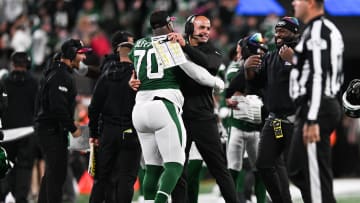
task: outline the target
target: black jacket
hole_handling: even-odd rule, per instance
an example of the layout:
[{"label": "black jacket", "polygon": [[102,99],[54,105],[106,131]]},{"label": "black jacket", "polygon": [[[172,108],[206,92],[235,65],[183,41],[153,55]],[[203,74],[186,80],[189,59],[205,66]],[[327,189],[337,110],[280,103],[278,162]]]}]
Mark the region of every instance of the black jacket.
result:
[{"label": "black jacket", "polygon": [[35,101],[38,89],[38,83],[34,77],[27,71],[12,71],[4,80],[4,86],[7,92],[8,104],[7,108],[5,108],[3,115],[2,124],[5,129],[9,128],[13,128],[26,126],[33,125],[34,118],[35,114]]},{"label": "black jacket", "polygon": [[[212,87],[203,86],[197,83],[184,73],[181,73],[180,78],[181,90],[185,98],[183,109],[183,118],[188,119],[205,120],[215,118],[214,109],[214,104],[212,92]],[[222,62],[222,57],[219,51],[209,42],[207,43],[203,43],[198,46],[193,47],[189,45],[187,45],[183,48],[184,52],[188,55],[193,62],[207,69],[212,75],[216,75],[220,65]]]},{"label": "black jacket", "polygon": [[89,124],[90,132],[90,137],[96,138],[100,136],[101,123],[106,124],[110,124],[120,126],[124,128],[133,128],[132,121],[132,110],[135,103],[135,92],[129,87],[128,82],[134,69],[133,64],[126,62],[120,62],[113,57],[108,57],[103,69],[104,71],[96,83],[91,103],[89,107],[89,116],[90,120]]},{"label": "black jacket", "polygon": [[225,98],[231,98],[236,91],[249,95],[250,94],[256,95],[262,98],[263,96],[262,91],[261,91],[258,89],[253,87],[246,79],[245,74],[245,70],[242,64],[236,74],[230,82],[229,86],[225,89]]},{"label": "black jacket", "polygon": [[74,124],[74,112],[76,104],[75,98],[77,94],[76,86],[72,74],[73,70],[64,63],[56,61],[57,62],[52,63],[51,67],[47,68],[45,72],[45,76],[41,82],[38,96],[36,104],[36,115],[35,122],[42,123],[52,125],[59,125],[65,129],[71,132],[75,132],[77,128]]},{"label": "black jacket", "polygon": [[281,59],[279,55],[277,50],[269,53],[264,56],[261,68],[259,72],[254,79],[248,82],[253,86],[259,88],[264,88],[264,105],[268,111],[280,115],[289,115],[295,113],[295,106],[289,95],[289,77],[291,69],[293,66]]},{"label": "black jacket", "polygon": [[7,90],[6,92],[5,87],[2,80],[1,82],[0,80],[0,110],[1,120],[2,118],[3,112],[4,112],[8,105]]}]

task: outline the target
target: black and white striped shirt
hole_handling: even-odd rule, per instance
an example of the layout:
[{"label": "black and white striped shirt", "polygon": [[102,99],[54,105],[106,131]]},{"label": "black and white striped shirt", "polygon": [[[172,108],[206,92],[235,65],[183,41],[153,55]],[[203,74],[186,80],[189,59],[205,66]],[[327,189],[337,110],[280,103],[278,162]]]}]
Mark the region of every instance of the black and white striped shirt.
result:
[{"label": "black and white striped shirt", "polygon": [[299,105],[309,104],[309,110],[307,116],[307,120],[317,120],[319,110],[322,96],[334,98],[339,91],[343,81],[342,64],[342,58],[344,46],[342,35],[334,24],[323,16],[319,16],[308,23],[306,28],[303,33],[299,43],[295,48],[296,56],[295,58],[296,68],[293,68],[290,74],[290,97],[295,100],[302,98],[301,101],[307,103],[302,103]]}]

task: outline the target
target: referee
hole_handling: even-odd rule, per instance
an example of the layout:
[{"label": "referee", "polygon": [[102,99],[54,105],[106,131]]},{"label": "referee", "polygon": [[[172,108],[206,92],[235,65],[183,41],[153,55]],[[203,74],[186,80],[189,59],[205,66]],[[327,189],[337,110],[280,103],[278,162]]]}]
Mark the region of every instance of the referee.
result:
[{"label": "referee", "polygon": [[331,152],[329,138],[331,133],[339,123],[341,116],[341,109],[337,97],[343,80],[342,67],[342,57],[344,46],[341,34],[334,24],[324,17],[324,0],[294,0],[292,3],[297,18],[306,24],[306,26],[299,43],[294,49],[295,55],[292,49],[284,47],[280,50],[280,55],[288,61],[296,65],[292,70],[290,74],[290,95],[295,101],[297,108],[297,112],[294,130],[294,136],[290,147],[289,158],[289,175],[294,184],[301,190],[302,196],[305,203],[317,202],[328,203],[332,203],[336,202],[333,192],[332,174],[331,167]]}]

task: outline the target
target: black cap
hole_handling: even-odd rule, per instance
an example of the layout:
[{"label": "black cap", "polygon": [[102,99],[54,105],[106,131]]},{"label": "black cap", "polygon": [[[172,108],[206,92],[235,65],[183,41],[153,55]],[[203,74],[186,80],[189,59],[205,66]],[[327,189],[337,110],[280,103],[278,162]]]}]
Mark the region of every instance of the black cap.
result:
[{"label": "black cap", "polygon": [[167,11],[160,10],[152,13],[150,17],[150,24],[153,30],[154,29],[159,28],[164,26],[168,24],[169,23],[174,20],[174,17],[170,17],[167,12]]},{"label": "black cap", "polygon": [[125,46],[131,48],[133,47],[133,42],[129,42],[129,37],[133,37],[133,36],[130,32],[124,31],[117,31],[112,37],[111,42],[112,48],[115,53],[116,51],[116,49],[120,46]]},{"label": "black cap", "polygon": [[62,44],[61,49],[62,53],[64,58],[71,59],[73,59],[76,55],[76,53],[85,53],[91,51],[92,51],[92,49],[84,46],[82,41],[78,39],[69,39]]},{"label": "black cap", "polygon": [[293,17],[290,17],[286,16],[284,17],[276,24],[275,28],[278,27],[282,27],[296,34],[299,32],[299,22],[297,18]]}]

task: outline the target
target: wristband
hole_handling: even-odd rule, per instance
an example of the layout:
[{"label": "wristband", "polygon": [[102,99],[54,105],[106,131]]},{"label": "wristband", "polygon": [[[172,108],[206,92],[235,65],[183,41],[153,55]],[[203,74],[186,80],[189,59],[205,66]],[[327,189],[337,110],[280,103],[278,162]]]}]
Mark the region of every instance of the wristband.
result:
[{"label": "wristband", "polygon": [[317,120],[308,120],[305,122],[309,125],[311,125],[318,124]]}]

